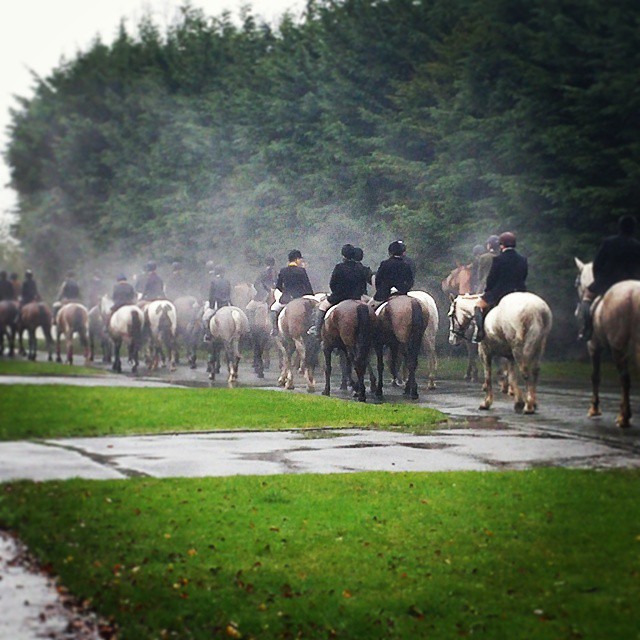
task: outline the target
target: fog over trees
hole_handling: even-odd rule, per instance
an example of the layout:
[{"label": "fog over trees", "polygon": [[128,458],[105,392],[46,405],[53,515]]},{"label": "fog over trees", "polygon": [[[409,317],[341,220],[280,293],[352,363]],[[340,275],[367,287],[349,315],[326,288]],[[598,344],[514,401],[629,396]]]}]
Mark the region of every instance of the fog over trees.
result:
[{"label": "fog over trees", "polygon": [[131,33],[123,27],[113,43],[98,42],[42,79],[13,111],[7,157],[19,199],[19,221],[16,232],[44,288],[52,288],[70,267],[87,274],[96,267],[108,280],[123,268],[139,271],[146,259],[155,258],[161,271],[179,258],[193,274],[202,274],[206,260],[224,263],[241,278],[253,279],[267,254],[283,265],[289,248],[301,248],[315,286],[323,290],[344,241],[363,246],[366,262],[375,269],[391,240],[403,237],[418,265],[418,284],[435,294],[456,260],[470,261],[472,248],[491,234],[513,229],[530,261],[530,289],[547,299],[557,319],[552,344],[561,347],[573,332],[571,313],[575,304],[573,255],[590,261],[602,237],[614,232],[619,215],[637,212],[640,193],[640,4],[631,0],[373,0],[311,0],[301,23],[285,15],[277,25],[262,24],[247,10],[239,26],[226,14],[212,17],[185,6],[180,22],[164,31],[146,19]]}]

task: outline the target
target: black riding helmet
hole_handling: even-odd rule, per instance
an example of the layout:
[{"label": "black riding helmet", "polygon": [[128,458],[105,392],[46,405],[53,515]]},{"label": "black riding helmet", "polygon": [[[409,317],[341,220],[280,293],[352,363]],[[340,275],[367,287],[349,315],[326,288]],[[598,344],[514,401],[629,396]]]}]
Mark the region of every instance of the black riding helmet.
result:
[{"label": "black riding helmet", "polygon": [[398,240],[391,243],[388,248],[388,252],[390,255],[397,256],[402,255],[406,250],[406,246],[402,240]]},{"label": "black riding helmet", "polygon": [[516,236],[511,232],[503,232],[499,237],[499,241],[500,245],[509,248],[516,248]]},{"label": "black riding helmet", "polygon": [[344,245],[343,246],[341,250],[341,254],[345,259],[349,260],[353,260],[354,258],[353,256],[355,247],[352,244],[348,243]]},{"label": "black riding helmet", "polygon": [[302,255],[300,251],[296,249],[297,250],[291,250],[288,255],[288,260],[289,262],[293,262],[298,259],[302,259]]}]

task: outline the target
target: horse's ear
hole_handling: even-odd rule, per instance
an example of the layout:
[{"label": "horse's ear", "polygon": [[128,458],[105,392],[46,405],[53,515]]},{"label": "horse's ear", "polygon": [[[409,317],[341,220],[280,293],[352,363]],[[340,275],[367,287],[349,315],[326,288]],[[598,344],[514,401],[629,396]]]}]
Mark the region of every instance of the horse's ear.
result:
[{"label": "horse's ear", "polygon": [[574,256],[574,260],[577,267],[581,272],[584,267],[584,264],[579,258],[575,257]]},{"label": "horse's ear", "polygon": [[456,263],[456,267],[458,268],[462,265],[461,264],[459,260],[456,260],[455,263]]},{"label": "horse's ear", "polygon": [[450,301],[451,302],[453,302],[455,300],[455,296],[454,295],[450,293],[449,295]]}]

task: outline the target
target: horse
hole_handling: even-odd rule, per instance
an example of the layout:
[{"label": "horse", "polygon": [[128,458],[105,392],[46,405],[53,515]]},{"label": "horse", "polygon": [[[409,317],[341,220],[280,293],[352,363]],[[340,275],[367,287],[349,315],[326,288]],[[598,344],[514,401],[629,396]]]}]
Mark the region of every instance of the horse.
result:
[{"label": "horse", "polygon": [[320,349],[320,342],[316,336],[309,336],[307,332],[313,322],[313,313],[319,302],[318,295],[314,296],[309,295],[291,300],[280,313],[278,319],[278,335],[276,340],[282,355],[282,362],[281,373],[278,379],[278,384],[289,390],[294,389],[293,372],[296,356],[299,361],[299,366],[307,382],[307,391],[312,394],[315,390],[315,368],[318,362],[318,356]]},{"label": "horse", "polygon": [[176,363],[179,363],[179,348],[181,343],[184,344],[187,354],[187,360],[191,369],[196,369],[197,349],[198,345],[202,342],[203,328],[201,320],[202,316],[202,306],[196,297],[188,295],[178,297],[174,300],[174,304],[177,315],[177,332]]},{"label": "horse", "polygon": [[[474,293],[471,289],[471,265],[458,265],[441,283],[442,291],[447,295],[462,295]],[[467,366],[464,379],[468,381],[478,382],[478,345],[472,342],[471,338],[474,331],[475,323],[471,322],[465,334],[464,342],[467,353]]]},{"label": "horse", "polygon": [[215,362],[219,359],[220,351],[224,348],[228,370],[228,385],[234,385],[238,380],[238,367],[240,359],[239,343],[241,338],[249,332],[249,324],[246,314],[240,308],[233,306],[223,306],[216,311],[209,321],[209,326],[212,337],[210,363],[209,379],[214,381],[216,371]]},{"label": "horse", "polygon": [[269,308],[266,302],[262,302],[255,300],[251,300],[247,306],[246,313],[249,323],[250,328],[249,333],[253,351],[253,368],[258,378],[263,379],[265,367],[268,363],[269,349],[272,341],[271,334],[271,322],[269,314]]},{"label": "horse", "polygon": [[6,334],[9,351],[8,353],[9,357],[14,357],[15,353],[15,343],[19,314],[19,306],[17,302],[13,300],[4,300],[0,302],[0,356],[4,355],[4,338]]},{"label": "horse", "polygon": [[176,339],[177,329],[177,316],[176,309],[173,303],[166,299],[158,299],[150,302],[144,306],[144,332],[148,339],[149,351],[147,361],[148,370],[157,370],[160,359],[165,367],[167,358],[169,361],[169,371],[176,371],[177,347]]},{"label": "horse", "polygon": [[353,300],[344,300],[330,308],[326,314],[322,328],[321,336],[325,361],[325,387],[322,393],[326,396],[330,396],[331,357],[334,349],[338,349],[346,355],[347,365],[355,370],[357,378],[354,388],[354,392],[358,400],[362,402],[366,401],[364,378],[369,360],[369,354],[372,342],[372,336],[375,319],[375,314],[372,308],[364,302]]},{"label": "horse", "polygon": [[[625,429],[631,427],[630,385],[629,360],[634,361],[640,369],[640,280],[625,280],[614,285],[600,298],[596,299],[592,304],[593,326],[593,334],[587,345],[592,365],[592,397],[587,416],[592,417],[601,416],[599,389],[601,378],[601,359],[602,351],[605,347],[609,348],[620,378],[622,393],[620,409],[615,421],[617,426]],[[583,263],[575,258],[579,271],[576,286],[581,298],[585,288],[593,281],[592,263]]]},{"label": "horse", "polygon": [[110,298],[106,295],[101,298],[100,302],[89,310],[89,361],[95,361],[95,349],[96,341],[99,341],[102,352],[102,363],[110,363],[112,360],[112,344],[107,332],[107,324],[110,313],[110,308],[113,304]]},{"label": "horse", "polygon": [[[485,320],[485,337],[479,345],[479,353],[483,363],[485,372],[485,398],[479,408],[483,410],[489,410],[493,402],[492,378],[492,361],[494,357],[506,357],[508,361],[508,380],[515,398],[514,406],[515,412],[534,413],[537,407],[537,384],[541,360],[552,324],[552,313],[547,303],[535,294],[526,292],[514,292],[503,297],[497,306],[488,313]],[[450,324],[449,333],[449,343],[456,346],[463,337],[473,317],[479,295],[464,295],[452,297],[449,313]],[[518,384],[518,371],[522,374],[526,387],[526,398]]]},{"label": "horse", "polygon": [[123,372],[120,355],[120,351],[123,343],[128,344],[128,357],[130,362],[132,362],[132,373],[136,375],[139,365],[139,353],[143,343],[144,312],[136,304],[129,304],[121,307],[114,311],[110,318],[108,326],[108,332],[114,344],[114,358],[112,366],[112,370],[119,373]]},{"label": "horse", "polygon": [[253,284],[248,282],[243,282],[233,286],[231,294],[231,303],[242,310],[246,310],[247,306],[251,300],[253,300],[257,294],[257,290]]},{"label": "horse", "polygon": [[376,328],[374,341],[377,358],[378,379],[375,393],[378,398],[382,398],[383,374],[384,366],[383,355],[385,346],[389,347],[391,356],[390,367],[393,378],[397,378],[398,373],[399,357],[403,355],[407,368],[407,378],[404,390],[404,394],[412,399],[418,399],[418,394],[416,378],[416,370],[424,333],[430,319],[426,308],[417,298],[407,295],[394,295],[376,310]]},{"label": "horse", "polygon": [[[43,302],[34,301],[26,304],[21,308],[18,320],[19,351],[21,355],[27,355],[28,359],[32,361],[36,361],[37,343],[36,332],[38,328],[42,329],[45,338],[48,355],[48,361],[53,362],[53,340],[51,332],[52,322],[52,314],[48,305]],[[28,354],[25,350],[23,344],[23,333],[26,329],[28,333]]]},{"label": "horse", "polygon": [[86,307],[80,303],[74,302],[70,302],[61,306],[57,312],[56,323],[56,361],[62,364],[61,351],[61,340],[63,335],[65,336],[67,357],[66,362],[71,365],[73,364],[73,342],[74,334],[78,334],[79,340],[84,351],[85,365],[89,360],[90,356],[89,345],[89,313]]},{"label": "horse", "polygon": [[439,324],[439,312],[435,300],[429,293],[419,290],[411,290],[407,295],[418,299],[428,313],[428,322],[423,333],[422,344],[422,349],[425,355],[427,363],[428,389],[432,390],[436,388],[435,378],[437,369],[436,336]]},{"label": "horse", "polygon": [[471,279],[472,281],[472,272],[471,265],[458,264],[441,283],[441,288],[445,294],[453,294],[460,295],[470,293],[472,292]]}]

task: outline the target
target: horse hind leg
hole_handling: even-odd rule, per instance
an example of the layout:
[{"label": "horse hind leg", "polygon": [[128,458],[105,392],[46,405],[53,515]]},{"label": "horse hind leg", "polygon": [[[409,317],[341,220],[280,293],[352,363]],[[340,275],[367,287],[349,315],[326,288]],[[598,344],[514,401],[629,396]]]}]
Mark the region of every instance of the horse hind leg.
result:
[{"label": "horse hind leg", "polygon": [[621,428],[625,429],[631,427],[630,384],[630,377],[627,354],[617,351],[613,353],[613,358],[619,374],[621,386],[622,394],[619,413],[616,419],[616,425]]}]

